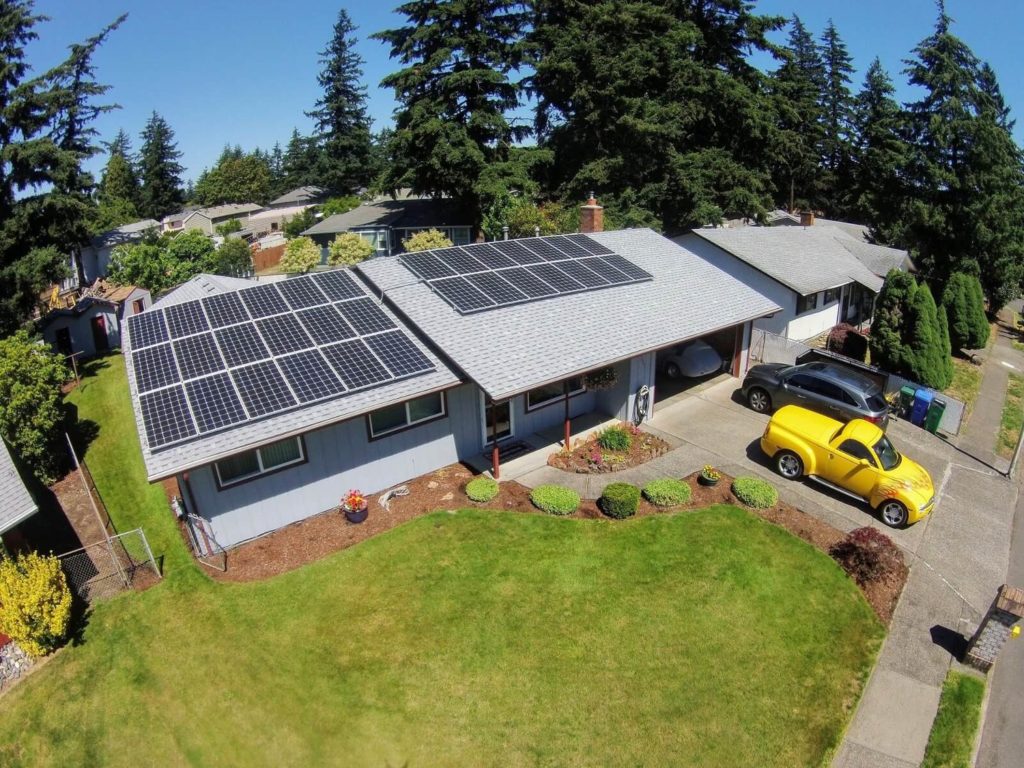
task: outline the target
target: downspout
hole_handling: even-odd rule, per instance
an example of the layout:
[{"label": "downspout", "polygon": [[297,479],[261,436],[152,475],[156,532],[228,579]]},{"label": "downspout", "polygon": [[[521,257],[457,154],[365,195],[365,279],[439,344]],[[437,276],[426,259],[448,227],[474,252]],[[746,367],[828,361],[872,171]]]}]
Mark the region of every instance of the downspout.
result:
[{"label": "downspout", "polygon": [[492,473],[495,480],[500,480],[500,451],[497,438],[496,404],[492,397],[490,401],[491,405],[491,422],[492,444]]}]

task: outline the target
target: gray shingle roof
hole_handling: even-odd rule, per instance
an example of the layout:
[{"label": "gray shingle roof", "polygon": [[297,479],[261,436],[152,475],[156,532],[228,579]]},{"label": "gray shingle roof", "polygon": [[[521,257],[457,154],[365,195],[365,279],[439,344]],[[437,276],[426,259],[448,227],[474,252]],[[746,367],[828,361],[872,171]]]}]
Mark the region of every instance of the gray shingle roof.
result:
[{"label": "gray shingle roof", "polygon": [[[144,461],[149,481],[161,479],[285,437],[303,433],[358,416],[380,408],[454,386],[460,382],[460,378],[410,332],[415,344],[436,366],[433,372],[299,408],[260,420],[244,423],[234,428],[162,449],[151,450],[148,444],[133,371],[130,332],[125,332],[123,339],[123,348],[131,397]],[[403,330],[408,327],[385,306],[384,310]],[[216,276],[216,282],[229,280],[251,286],[251,281]]]},{"label": "gray shingle roof", "polygon": [[94,247],[98,249],[103,247],[135,242],[142,239],[148,229],[160,230],[160,222],[152,219],[145,219],[123,225],[93,238],[91,242]]},{"label": "gray shingle roof", "polygon": [[270,206],[279,206],[303,204],[309,203],[318,199],[323,196],[325,191],[321,188],[316,186],[301,186],[283,194],[269,203]]},{"label": "gray shingle roof", "polygon": [[379,257],[362,263],[358,267],[415,326],[494,399],[502,399],[548,382],[559,380],[649,351],[778,311],[779,307],[771,300],[682,247],[652,231],[643,229],[599,233],[591,236],[653,275],[652,281],[535,301],[464,316],[458,313],[401,264],[400,257]]},{"label": "gray shingle roof", "polygon": [[31,515],[36,513],[38,509],[36,504],[25,485],[16,467],[4,442],[0,439],[0,533],[7,531]]},{"label": "gray shingle roof", "polygon": [[416,199],[387,200],[362,205],[345,213],[331,216],[302,233],[306,235],[333,234],[360,228],[375,227],[420,227],[471,226],[473,217],[452,199]]},{"label": "gray shingle roof", "polygon": [[161,308],[174,304],[178,304],[216,294],[249,287],[255,284],[253,280],[201,273],[174,288],[153,303],[152,308]]},{"label": "gray shingle roof", "polygon": [[215,206],[200,208],[190,213],[184,218],[194,215],[202,215],[212,220],[228,216],[238,216],[262,210],[262,206],[252,203],[237,204],[232,203]]},{"label": "gray shingle roof", "polygon": [[726,251],[801,295],[808,295],[854,282],[861,284],[873,291],[879,291],[883,282],[842,244],[854,241],[834,227],[746,227],[731,229],[697,229],[694,233]]},{"label": "gray shingle roof", "polygon": [[903,250],[873,244],[851,239],[850,241],[840,241],[843,246],[858,259],[872,272],[880,277],[885,277],[892,268],[908,271],[913,270],[913,264],[907,252]]}]

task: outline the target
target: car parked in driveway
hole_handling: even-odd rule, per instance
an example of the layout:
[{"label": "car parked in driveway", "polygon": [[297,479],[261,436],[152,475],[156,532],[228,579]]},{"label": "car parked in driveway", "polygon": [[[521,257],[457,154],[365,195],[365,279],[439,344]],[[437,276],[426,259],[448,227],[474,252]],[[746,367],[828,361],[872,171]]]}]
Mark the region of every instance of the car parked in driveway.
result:
[{"label": "car parked in driveway", "polygon": [[931,477],[923,467],[897,452],[878,425],[859,419],[844,423],[798,406],[786,406],[775,412],[763,434],[759,445],[783,477],[794,480],[804,476],[867,503],[878,512],[882,522],[891,527],[901,527],[918,521],[934,509],[935,491]]},{"label": "car parked in driveway", "polygon": [[797,405],[843,421],[858,418],[871,422],[885,429],[889,419],[889,405],[879,384],[851,369],[829,363],[814,362],[800,365],[760,364],[750,368],[742,384],[742,393],[749,406],[757,412],[769,413],[787,405]]}]

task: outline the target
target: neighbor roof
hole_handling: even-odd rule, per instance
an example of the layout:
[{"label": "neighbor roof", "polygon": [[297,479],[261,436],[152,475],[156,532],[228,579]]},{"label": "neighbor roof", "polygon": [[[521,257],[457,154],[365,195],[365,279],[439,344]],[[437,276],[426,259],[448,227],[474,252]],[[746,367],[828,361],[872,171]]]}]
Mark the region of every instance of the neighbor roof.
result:
[{"label": "neighbor roof", "polygon": [[12,458],[4,442],[0,439],[0,533],[7,531],[37,512],[38,508],[13,462]]},{"label": "neighbor roof", "polygon": [[303,204],[309,203],[323,196],[325,192],[322,188],[315,186],[301,186],[283,194],[269,203],[270,206],[279,206]]},{"label": "neighbor roof", "polygon": [[[242,423],[232,428],[154,450],[149,447],[135,380],[130,330],[123,335],[123,345],[129,385],[143,457],[149,481],[155,481],[272,442],[353,418],[381,408],[434,392],[450,388],[460,383],[460,378],[410,331],[407,326],[386,307],[382,310],[410,337],[415,345],[433,363],[434,371],[299,407],[277,415]],[[191,285],[200,295],[179,294],[175,303],[225,291],[216,290],[224,280],[252,288],[253,281],[200,275],[181,286]],[[356,281],[368,296],[375,298],[356,276]],[[164,305],[158,303],[147,312]]]},{"label": "neighbor roof", "polygon": [[295,204],[297,205],[285,206],[258,211],[249,215],[248,221],[256,221],[272,219],[276,219],[299,214],[308,209],[315,206],[311,204]]},{"label": "neighbor roof", "polygon": [[152,219],[145,219],[123,225],[92,238],[91,243],[95,249],[138,241],[142,238],[147,230],[160,227],[160,222]]},{"label": "neighbor roof", "polygon": [[251,203],[237,204],[233,203],[196,209],[184,217],[186,220],[194,215],[201,215],[211,220],[231,216],[237,216],[262,210],[264,208],[257,204]]},{"label": "neighbor roof", "polygon": [[498,400],[662,347],[776,312],[780,309],[773,301],[682,247],[646,228],[591,234],[594,239],[653,275],[653,280],[586,292],[559,296],[467,315],[461,315],[402,264],[401,257],[377,257],[357,266],[397,309],[491,397]]},{"label": "neighbor roof", "polygon": [[785,227],[744,227],[732,229],[698,229],[693,232],[801,295],[808,295],[854,282],[859,283],[876,292],[882,288],[882,279],[865,266],[844,244],[854,241],[832,227]]},{"label": "neighbor roof", "polygon": [[330,216],[302,233],[306,235],[334,234],[361,228],[382,227],[409,228],[463,226],[471,226],[471,217],[462,206],[450,199],[406,199],[402,200],[389,200],[361,205],[345,213]]},{"label": "neighbor roof", "polygon": [[153,303],[152,308],[156,309],[197,299],[207,296],[236,290],[254,285],[255,281],[247,279],[201,273],[174,288]]}]

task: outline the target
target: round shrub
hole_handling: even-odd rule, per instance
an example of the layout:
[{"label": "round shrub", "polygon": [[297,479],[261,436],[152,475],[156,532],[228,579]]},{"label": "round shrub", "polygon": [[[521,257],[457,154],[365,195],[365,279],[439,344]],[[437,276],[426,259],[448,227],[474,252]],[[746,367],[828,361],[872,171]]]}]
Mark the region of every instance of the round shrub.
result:
[{"label": "round shrub", "polygon": [[532,491],[530,497],[531,501],[537,508],[554,515],[564,516],[574,513],[580,504],[580,495],[571,489],[555,485],[541,485]]},{"label": "round shrub", "polygon": [[742,476],[734,479],[732,486],[733,492],[739,500],[747,506],[763,509],[773,507],[778,501],[778,491],[772,484],[759,478],[747,476]]},{"label": "round shrub", "polygon": [[631,436],[627,430],[620,426],[611,426],[601,432],[597,437],[597,443],[606,450],[613,451],[627,451],[631,446],[632,440]]},{"label": "round shrub", "polygon": [[669,507],[689,503],[692,494],[691,487],[685,482],[671,478],[665,478],[652,481],[645,485],[642,491],[644,497],[654,505],[662,507]]},{"label": "round shrub", "polygon": [[598,502],[599,507],[608,516],[617,519],[623,519],[634,515],[638,508],[640,497],[640,489],[636,486],[622,482],[610,484],[606,486]]},{"label": "round shrub", "polygon": [[899,575],[907,571],[902,552],[888,536],[870,527],[862,527],[852,531],[830,548],[829,553],[851,577],[863,586],[875,581],[884,581],[895,575]]},{"label": "round shrub", "polygon": [[498,494],[499,490],[498,482],[491,478],[485,477],[479,477],[468,482],[465,488],[465,492],[469,499],[475,502],[487,502],[491,500]]}]

